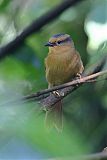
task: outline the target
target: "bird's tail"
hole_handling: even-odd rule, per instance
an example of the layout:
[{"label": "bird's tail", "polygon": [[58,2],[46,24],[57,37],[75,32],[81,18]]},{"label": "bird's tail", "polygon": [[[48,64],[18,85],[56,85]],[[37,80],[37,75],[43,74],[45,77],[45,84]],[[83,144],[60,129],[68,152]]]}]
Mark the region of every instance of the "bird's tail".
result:
[{"label": "bird's tail", "polygon": [[62,102],[60,101],[58,102],[47,111],[46,112],[45,123],[47,128],[50,129],[53,127],[55,127],[58,131],[62,131],[63,126],[62,115]]}]

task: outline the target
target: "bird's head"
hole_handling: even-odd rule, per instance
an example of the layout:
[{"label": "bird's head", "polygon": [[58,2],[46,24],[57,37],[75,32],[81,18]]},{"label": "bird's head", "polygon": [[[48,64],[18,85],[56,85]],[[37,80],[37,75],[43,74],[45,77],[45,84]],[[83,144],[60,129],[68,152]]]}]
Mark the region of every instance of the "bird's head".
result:
[{"label": "bird's head", "polygon": [[70,36],[71,35],[65,34],[60,34],[62,33],[53,35],[45,45],[46,46],[48,46],[50,50],[57,50],[71,47],[74,48],[74,44]]}]

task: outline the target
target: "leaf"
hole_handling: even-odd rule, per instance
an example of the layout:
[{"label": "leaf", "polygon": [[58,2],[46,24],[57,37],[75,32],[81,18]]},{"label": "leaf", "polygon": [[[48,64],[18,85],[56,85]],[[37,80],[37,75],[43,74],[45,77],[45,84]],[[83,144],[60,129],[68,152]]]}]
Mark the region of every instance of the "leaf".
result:
[{"label": "leaf", "polygon": [[104,0],[93,4],[93,7],[89,13],[86,19],[85,24],[85,30],[87,34],[89,39],[88,42],[88,49],[89,53],[91,53],[96,50],[97,50],[100,45],[105,41],[107,40],[107,13],[106,15],[107,7],[107,1],[105,0]]}]

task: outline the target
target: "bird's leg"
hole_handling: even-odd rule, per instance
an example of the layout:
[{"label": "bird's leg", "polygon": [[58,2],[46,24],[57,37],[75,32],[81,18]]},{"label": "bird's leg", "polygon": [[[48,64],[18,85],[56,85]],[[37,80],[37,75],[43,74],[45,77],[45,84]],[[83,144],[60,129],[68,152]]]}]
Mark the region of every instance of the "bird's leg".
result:
[{"label": "bird's leg", "polygon": [[77,73],[76,75],[76,79],[81,79],[81,73]]},{"label": "bird's leg", "polygon": [[[52,94],[55,94],[53,95],[57,98],[59,98],[64,96],[64,93],[61,93],[57,90],[53,91]],[[55,86],[56,85],[53,85],[49,83],[48,89],[49,88],[51,88]]]},{"label": "bird's leg", "polygon": [[[77,73],[75,79],[76,80],[81,79],[82,75],[81,77],[81,73]],[[80,84],[76,84],[76,87],[80,86],[78,85]]]}]

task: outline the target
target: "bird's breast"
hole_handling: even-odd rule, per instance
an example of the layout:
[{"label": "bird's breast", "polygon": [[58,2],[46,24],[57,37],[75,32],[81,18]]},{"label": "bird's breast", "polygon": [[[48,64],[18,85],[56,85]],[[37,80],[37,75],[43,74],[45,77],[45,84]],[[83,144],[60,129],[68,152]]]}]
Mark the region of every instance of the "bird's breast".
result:
[{"label": "bird's breast", "polygon": [[71,71],[72,67],[72,64],[71,67],[69,67],[72,61],[72,55],[70,54],[64,54],[60,55],[50,54],[52,55],[47,55],[49,56],[45,59],[46,71],[46,77],[48,82],[54,85],[58,85],[63,83],[67,81],[68,81],[69,78],[74,74],[72,70]]}]

